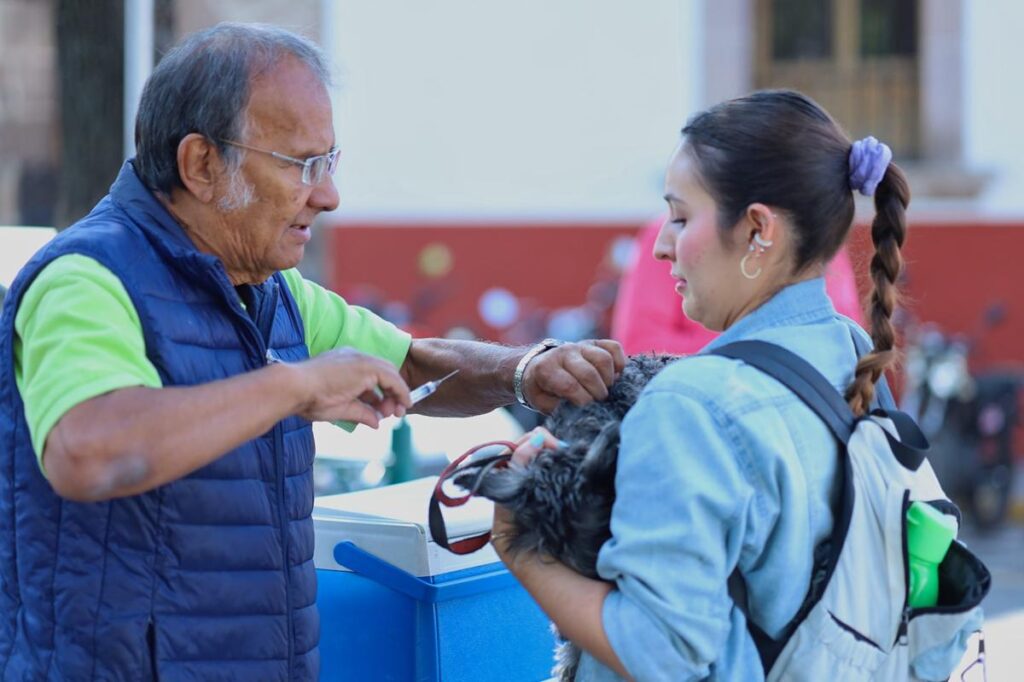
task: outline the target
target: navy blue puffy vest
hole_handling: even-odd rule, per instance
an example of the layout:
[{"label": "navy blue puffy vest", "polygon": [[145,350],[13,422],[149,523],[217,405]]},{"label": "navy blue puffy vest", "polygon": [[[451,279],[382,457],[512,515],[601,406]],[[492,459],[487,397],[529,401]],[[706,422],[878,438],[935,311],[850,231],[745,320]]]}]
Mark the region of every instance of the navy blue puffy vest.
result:
[{"label": "navy blue puffy vest", "polygon": [[310,424],[296,416],[178,481],[138,496],[99,503],[72,503],[57,496],[39,471],[14,378],[12,343],[16,308],[27,286],[47,263],[70,252],[91,256],[115,273],[125,285],[142,322],[147,352],[165,386],[192,385],[233,376],[265,365],[268,348],[281,359],[295,361],[308,357],[300,314],[280,273],[253,293],[264,333],[243,309],[219,259],[198,252],[180,228],[138,179],[128,161],[108,194],[87,217],[55,238],[28,263],[12,286],[4,303],[0,341],[0,680],[317,680],[319,621],[315,605],[316,585],[313,563],[312,486],[313,441]]}]

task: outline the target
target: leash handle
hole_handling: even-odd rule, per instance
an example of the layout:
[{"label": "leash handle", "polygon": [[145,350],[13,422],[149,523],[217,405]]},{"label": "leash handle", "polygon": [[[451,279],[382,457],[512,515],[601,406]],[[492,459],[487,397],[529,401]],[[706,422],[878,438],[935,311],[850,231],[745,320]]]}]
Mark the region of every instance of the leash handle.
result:
[{"label": "leash handle", "polygon": [[500,458],[509,459],[516,446],[515,444],[509,441],[498,440],[486,442],[473,447],[451,462],[444,468],[440,474],[434,490],[434,497],[446,506],[451,507],[464,505],[472,496],[472,491],[461,497],[452,497],[443,491],[444,482],[458,473],[459,467],[465,460],[484,448],[502,446],[509,449],[509,453],[494,456]]},{"label": "leash handle", "polygon": [[[431,535],[436,544],[456,554],[462,555],[476,551],[488,543],[491,535],[490,530],[478,535],[466,538],[450,543],[440,506],[455,507],[465,505],[475,493],[483,476],[494,468],[506,466],[516,446],[512,441],[491,441],[473,447],[454,460],[442,470],[430,499],[428,511],[428,519]],[[451,496],[444,492],[443,483],[461,472],[460,466],[466,459],[483,449],[502,445],[507,451],[472,463],[472,466],[479,466],[480,470],[470,491],[463,496],[457,497]]]}]

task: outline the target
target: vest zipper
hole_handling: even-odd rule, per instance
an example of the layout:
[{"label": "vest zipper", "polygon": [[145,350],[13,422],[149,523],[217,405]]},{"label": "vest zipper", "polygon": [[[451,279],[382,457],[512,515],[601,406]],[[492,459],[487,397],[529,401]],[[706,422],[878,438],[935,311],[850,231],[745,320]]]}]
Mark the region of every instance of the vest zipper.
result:
[{"label": "vest zipper", "polygon": [[[279,293],[276,280],[272,278],[267,281],[267,295],[260,297],[259,310],[247,311],[227,279],[226,277],[218,278],[220,287],[229,300],[233,302],[232,309],[250,330],[255,331],[252,335],[256,340],[255,350],[260,361],[260,366],[266,366],[281,360],[271,348],[270,339],[279,299]],[[294,629],[292,607],[289,550],[290,546],[288,512],[285,499],[285,463],[283,425],[278,423],[273,429],[275,451],[274,466],[276,489],[278,500],[278,521],[281,532],[282,555],[285,586],[286,608],[285,614],[287,627],[288,649],[288,676],[290,680],[294,671]]]},{"label": "vest zipper", "polygon": [[[290,678],[294,669],[294,630],[290,573],[290,520],[285,496],[287,475],[283,425],[279,423],[273,428],[275,451],[275,471],[279,504],[279,520],[281,531],[286,604],[286,618],[288,638],[288,669]],[[270,365],[280,361],[271,347],[272,328],[276,313],[279,297],[278,285],[273,278],[266,282],[260,304],[253,317],[257,329],[263,357],[266,365]]]}]

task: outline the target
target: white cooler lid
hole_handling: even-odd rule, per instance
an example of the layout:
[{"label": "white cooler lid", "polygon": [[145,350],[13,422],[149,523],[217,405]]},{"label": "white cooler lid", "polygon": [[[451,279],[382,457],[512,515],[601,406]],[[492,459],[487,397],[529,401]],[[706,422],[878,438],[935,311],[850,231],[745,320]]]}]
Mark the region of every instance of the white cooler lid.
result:
[{"label": "white cooler lid", "polygon": [[[438,477],[434,476],[389,486],[316,498],[313,513],[316,536],[314,559],[317,569],[348,570],[336,562],[333,555],[334,548],[340,541],[349,540],[362,549],[418,577],[426,577],[497,562],[497,555],[489,544],[468,555],[456,555],[435,544],[429,535],[428,504]],[[492,526],[493,502],[475,496],[465,505],[453,508],[441,507],[450,541],[484,532]]]}]

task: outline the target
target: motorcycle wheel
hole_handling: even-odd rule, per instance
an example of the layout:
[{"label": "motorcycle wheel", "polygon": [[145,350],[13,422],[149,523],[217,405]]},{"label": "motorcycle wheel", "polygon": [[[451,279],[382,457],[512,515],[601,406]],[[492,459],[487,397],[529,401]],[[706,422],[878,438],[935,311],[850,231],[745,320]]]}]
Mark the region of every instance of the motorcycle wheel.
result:
[{"label": "motorcycle wheel", "polygon": [[1010,494],[1012,489],[1012,469],[1005,465],[999,465],[983,471],[979,473],[974,485],[970,491],[968,499],[970,514],[978,528],[985,531],[997,528],[1005,521],[1009,507]]}]

